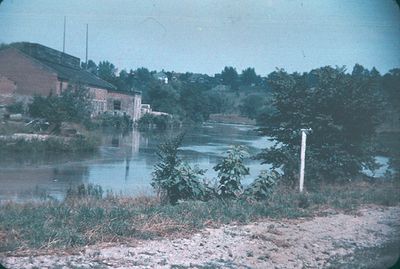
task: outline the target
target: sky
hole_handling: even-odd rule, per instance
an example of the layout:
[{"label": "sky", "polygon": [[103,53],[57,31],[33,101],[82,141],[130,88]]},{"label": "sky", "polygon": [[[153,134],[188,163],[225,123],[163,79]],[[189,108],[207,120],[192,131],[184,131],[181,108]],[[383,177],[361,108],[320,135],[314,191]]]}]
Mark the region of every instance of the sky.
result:
[{"label": "sky", "polygon": [[24,41],[39,43],[62,51],[64,16],[66,16],[66,39],[65,52],[85,60],[85,48],[86,24],[89,24],[89,58],[97,63],[102,60],[107,60],[113,63],[119,70],[145,67],[151,70],[159,70],[213,74],[218,73],[226,66],[234,66],[239,72],[248,67],[254,67],[258,74],[265,75],[280,67],[290,72],[297,71],[301,72],[328,65],[335,66],[346,66],[350,71],[356,62],[368,68],[376,67],[382,74],[400,65],[400,9],[393,0],[214,0],[71,0],[67,1],[55,0],[4,0],[0,5],[0,43]]}]

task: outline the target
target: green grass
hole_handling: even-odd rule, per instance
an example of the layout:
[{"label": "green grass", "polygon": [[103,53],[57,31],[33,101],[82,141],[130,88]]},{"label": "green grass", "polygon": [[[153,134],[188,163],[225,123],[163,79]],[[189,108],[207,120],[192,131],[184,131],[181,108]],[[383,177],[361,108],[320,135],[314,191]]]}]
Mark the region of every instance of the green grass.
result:
[{"label": "green grass", "polygon": [[46,140],[31,139],[30,141],[22,139],[11,140],[13,139],[6,140],[2,140],[0,144],[0,153],[9,153],[13,154],[23,152],[35,153],[48,152],[54,152],[58,153],[67,152],[92,152],[96,151],[99,143],[97,139],[93,137],[87,137],[79,136],[66,139],[59,137],[49,138]]},{"label": "green grass", "polygon": [[352,211],[361,205],[372,204],[387,206],[400,205],[399,193],[400,187],[399,182],[391,182],[372,183],[354,183],[346,185],[325,185],[305,194],[300,194],[286,186],[279,186],[273,195],[267,201],[235,200],[222,200],[216,199],[205,202],[197,201],[187,201],[174,205],[161,205],[156,198],[148,197],[126,198],[109,195],[102,199],[100,194],[101,190],[94,189],[86,195],[81,195],[84,191],[71,192],[68,198],[64,201],[46,201],[21,204],[15,203],[4,204],[0,206],[0,252],[30,249],[43,249],[68,248],[104,242],[115,242],[128,240],[132,238],[146,239],[159,238],[178,233],[190,233],[207,226],[215,227],[227,223],[246,223],[267,217],[276,218],[293,218],[316,215],[324,209],[331,208],[341,211]]}]

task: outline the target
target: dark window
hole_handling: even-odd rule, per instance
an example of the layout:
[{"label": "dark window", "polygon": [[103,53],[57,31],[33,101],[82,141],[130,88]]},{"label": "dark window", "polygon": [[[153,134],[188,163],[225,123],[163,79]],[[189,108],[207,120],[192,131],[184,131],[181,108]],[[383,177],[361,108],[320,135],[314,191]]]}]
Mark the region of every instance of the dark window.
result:
[{"label": "dark window", "polygon": [[114,110],[121,110],[121,101],[119,100],[114,100],[113,103]]}]

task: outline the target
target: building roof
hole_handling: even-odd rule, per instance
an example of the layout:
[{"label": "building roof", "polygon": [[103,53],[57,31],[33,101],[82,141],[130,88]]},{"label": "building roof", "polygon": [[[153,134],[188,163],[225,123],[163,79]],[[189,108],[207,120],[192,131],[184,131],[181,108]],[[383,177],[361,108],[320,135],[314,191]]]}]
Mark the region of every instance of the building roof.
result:
[{"label": "building roof", "polygon": [[163,79],[169,77],[162,71],[155,73],[153,76],[158,79]]},{"label": "building roof", "polygon": [[10,45],[23,53],[33,58],[54,71],[61,80],[64,80],[76,82],[96,87],[112,90],[116,90],[115,86],[105,81],[93,74],[81,68],[80,67],[80,60],[79,58],[39,44],[26,42],[17,42]]},{"label": "building roof", "polygon": [[93,86],[112,90],[116,90],[116,87],[109,83],[103,80],[91,73],[85,70],[81,69],[76,69],[61,65],[45,61],[41,61],[41,62],[55,71],[60,79],[65,80],[77,82]]}]

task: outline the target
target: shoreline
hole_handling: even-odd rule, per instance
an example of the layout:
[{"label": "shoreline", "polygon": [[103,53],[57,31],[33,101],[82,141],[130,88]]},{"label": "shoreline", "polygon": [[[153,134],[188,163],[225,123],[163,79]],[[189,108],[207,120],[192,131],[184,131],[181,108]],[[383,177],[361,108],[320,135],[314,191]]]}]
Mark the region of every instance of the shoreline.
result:
[{"label": "shoreline", "polygon": [[[19,255],[5,255],[0,259],[7,268],[109,268],[300,268],[305,266],[309,268],[338,268],[363,268],[367,267],[384,268],[393,264],[397,258],[395,250],[391,255],[376,259],[382,252],[376,253],[375,250],[393,248],[392,238],[399,235],[398,221],[400,217],[400,207],[364,206],[351,213],[338,212],[334,213],[327,209],[321,212],[322,216],[291,219],[272,219],[268,218],[245,224],[230,223],[219,227],[206,227],[191,234],[179,234],[158,239],[144,240],[107,244],[100,244],[82,247],[71,252],[55,252]],[[351,267],[342,267],[347,264]],[[363,265],[358,267],[354,265]]]}]

